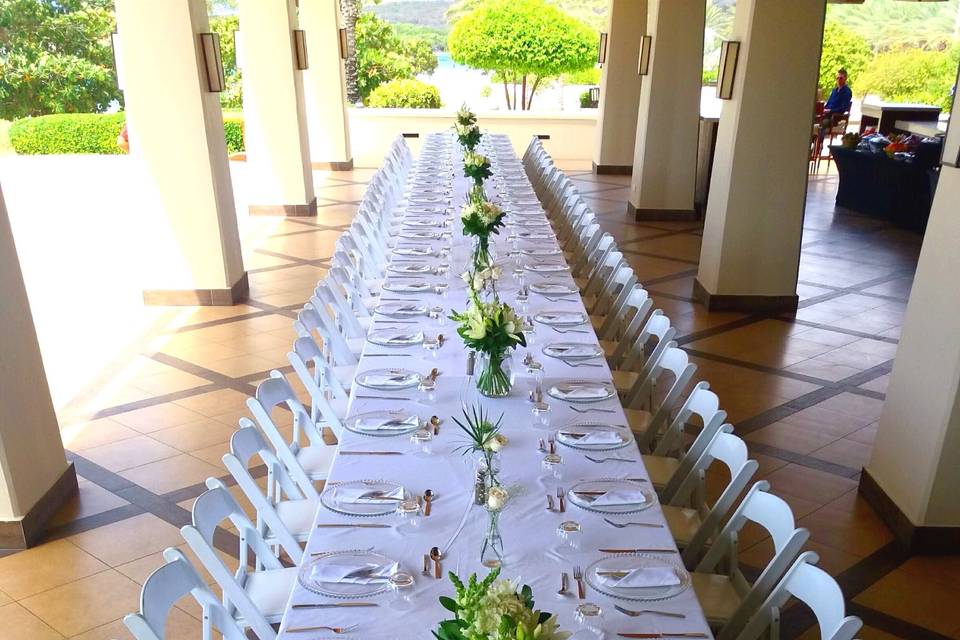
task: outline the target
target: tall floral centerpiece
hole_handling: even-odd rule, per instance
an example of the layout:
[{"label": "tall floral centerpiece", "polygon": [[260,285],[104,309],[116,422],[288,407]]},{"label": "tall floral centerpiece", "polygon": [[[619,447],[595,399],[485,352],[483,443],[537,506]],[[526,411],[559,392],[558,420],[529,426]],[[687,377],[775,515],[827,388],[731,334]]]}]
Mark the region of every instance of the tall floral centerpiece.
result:
[{"label": "tall floral centerpiece", "polygon": [[476,574],[471,575],[466,584],[451,572],[449,577],[455,588],[455,598],[440,597],[441,606],[453,613],[454,618],[441,621],[433,634],[437,640],[567,640],[571,634],[559,629],[556,615],[536,609],[531,588],[527,585],[520,586],[518,582],[499,578],[500,570],[495,568],[482,580],[478,580]]},{"label": "tall floral centerpiece", "polygon": [[456,114],[455,130],[459,142],[465,151],[474,151],[481,140],[482,135],[478,126],[476,123],[477,119],[475,114],[464,104]]},{"label": "tall floral centerpiece", "polygon": [[501,433],[502,415],[496,422],[492,422],[482,408],[472,407],[470,413],[463,411],[463,421],[454,418],[455,422],[468,437],[468,442],[460,450],[465,454],[475,454],[478,471],[483,473],[483,495],[475,496],[489,514],[481,554],[481,563],[490,567],[501,566],[503,558],[503,542],[499,527],[499,516],[510,497],[508,492],[501,483],[499,477],[500,466],[499,454],[508,443],[508,439]]},{"label": "tall floral centerpiece", "polygon": [[509,350],[514,349],[519,345],[526,346],[526,342],[521,329],[521,321],[510,306],[495,298],[489,302],[482,302],[472,280],[468,283],[470,298],[466,311],[460,312],[453,312],[450,318],[458,323],[457,331],[468,348],[481,353],[482,369],[477,378],[477,387],[480,393],[488,397],[506,397],[511,389],[510,373],[505,370],[504,362]]},{"label": "tall floral centerpiece", "polygon": [[461,210],[461,220],[464,235],[471,236],[475,239],[472,261],[474,271],[491,267],[493,263],[489,243],[490,236],[498,234],[500,228],[504,226],[505,213],[495,204],[486,200],[481,189],[472,190],[467,202]]},{"label": "tall floral centerpiece", "polygon": [[484,181],[492,175],[491,164],[488,157],[474,151],[466,151],[463,158],[464,164],[464,176],[473,179],[476,187],[482,187]]}]

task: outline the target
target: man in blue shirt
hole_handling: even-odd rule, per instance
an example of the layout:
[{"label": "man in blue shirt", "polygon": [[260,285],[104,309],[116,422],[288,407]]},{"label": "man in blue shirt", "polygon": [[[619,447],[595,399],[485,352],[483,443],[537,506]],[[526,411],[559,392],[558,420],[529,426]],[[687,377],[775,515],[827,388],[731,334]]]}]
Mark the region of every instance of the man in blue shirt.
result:
[{"label": "man in blue shirt", "polygon": [[834,114],[840,114],[849,112],[852,104],[852,91],[847,83],[847,73],[845,69],[841,68],[837,73],[836,80],[836,85],[833,89],[824,107],[825,111]]}]

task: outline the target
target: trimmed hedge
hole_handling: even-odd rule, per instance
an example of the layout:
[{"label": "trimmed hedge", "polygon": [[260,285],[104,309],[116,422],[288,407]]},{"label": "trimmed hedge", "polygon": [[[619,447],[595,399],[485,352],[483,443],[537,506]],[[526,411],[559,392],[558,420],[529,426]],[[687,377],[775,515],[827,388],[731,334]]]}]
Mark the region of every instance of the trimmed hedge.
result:
[{"label": "trimmed hedge", "polygon": [[[17,154],[27,155],[80,154],[123,154],[116,142],[125,122],[125,113],[111,114],[55,114],[15,120],[9,127],[9,142]],[[224,130],[228,153],[244,152],[243,116],[238,113],[224,113]]]},{"label": "trimmed hedge", "polygon": [[224,113],[224,127],[227,149],[228,153],[237,153],[245,150],[244,137],[244,122],[242,114],[232,114]]},{"label": "trimmed hedge", "polygon": [[366,102],[367,106],[378,108],[441,108],[441,99],[437,87],[414,79],[396,79],[379,86],[370,95]]},{"label": "trimmed hedge", "polygon": [[121,154],[122,150],[118,146],[116,141],[125,121],[125,116],[122,112],[115,114],[58,114],[19,119],[13,122],[9,131],[11,145],[18,154],[28,155],[39,154]]}]

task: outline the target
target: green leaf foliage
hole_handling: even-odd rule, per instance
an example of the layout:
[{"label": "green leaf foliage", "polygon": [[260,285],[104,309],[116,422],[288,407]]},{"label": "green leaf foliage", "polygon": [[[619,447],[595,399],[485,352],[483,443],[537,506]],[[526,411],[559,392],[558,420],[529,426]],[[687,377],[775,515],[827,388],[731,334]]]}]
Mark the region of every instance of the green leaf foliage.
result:
[{"label": "green leaf foliage", "polygon": [[960,45],[956,45],[951,51],[928,51],[913,49],[884,53],[877,56],[858,83],[857,87],[863,95],[870,94],[876,95],[886,101],[920,103],[936,105],[946,109],[950,108],[951,102],[950,91],[956,81],[958,64],[960,57]]},{"label": "green leaf foliage", "polygon": [[371,107],[388,108],[416,108],[435,109],[441,107],[441,99],[438,89],[434,86],[415,79],[396,79],[379,86],[371,93],[366,104]]},{"label": "green leaf foliage", "polygon": [[835,85],[836,74],[839,69],[845,68],[849,74],[848,78],[851,88],[858,88],[859,79],[870,64],[874,56],[873,52],[867,40],[842,24],[833,20],[828,20],[825,26],[818,84],[825,99]]},{"label": "green leaf foliage", "polygon": [[227,149],[228,153],[237,153],[245,150],[244,135],[244,122],[241,114],[230,114],[224,113],[224,127]]},{"label": "green leaf foliage", "polygon": [[114,31],[113,0],[1,0],[0,5],[0,118],[11,119],[57,113],[104,112],[113,101],[123,99],[116,83],[110,34]]},{"label": "green leaf foliage", "polygon": [[242,87],[241,74],[237,66],[236,56],[235,33],[239,28],[239,15],[226,15],[212,17],[209,22],[211,31],[219,35],[222,61],[224,71],[225,87],[224,91],[219,94],[221,106],[225,109],[242,109]]},{"label": "green leaf foliage", "polygon": [[364,12],[357,19],[356,30],[357,85],[360,96],[365,102],[375,89],[381,85],[396,79],[412,79],[418,74],[433,71],[437,65],[437,59],[430,46],[426,41],[419,38],[400,38],[392,26],[372,13]]},{"label": "green leaf foliage", "polygon": [[16,152],[23,155],[52,154],[121,154],[122,150],[117,146],[117,138],[124,124],[125,116],[122,112],[117,114],[58,114],[19,119],[13,122],[9,132],[11,144]]},{"label": "green leaf foliage", "polygon": [[598,42],[597,35],[588,26],[542,0],[494,0],[484,4],[458,21],[452,29],[449,41],[450,52],[455,61],[478,69],[524,75],[551,76],[588,69],[595,63]]}]

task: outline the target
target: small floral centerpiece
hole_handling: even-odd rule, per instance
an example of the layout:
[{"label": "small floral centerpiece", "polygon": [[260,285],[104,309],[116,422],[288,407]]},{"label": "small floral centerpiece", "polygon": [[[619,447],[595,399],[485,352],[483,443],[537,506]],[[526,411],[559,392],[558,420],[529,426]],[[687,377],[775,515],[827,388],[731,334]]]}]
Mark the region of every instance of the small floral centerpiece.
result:
[{"label": "small floral centerpiece", "polygon": [[450,318],[459,324],[457,331],[463,340],[467,348],[481,353],[484,359],[483,368],[477,379],[477,389],[484,395],[490,397],[505,397],[510,393],[511,385],[509,373],[504,370],[504,363],[508,350],[527,345],[521,329],[521,321],[510,306],[495,299],[488,302],[480,301],[478,292],[470,285],[470,301],[466,310],[462,312],[453,312]]},{"label": "small floral centerpiece", "polygon": [[464,176],[471,178],[474,180],[476,186],[481,186],[486,179],[492,175],[490,160],[485,156],[474,151],[467,151],[464,155]]},{"label": "small floral centerpiece", "polygon": [[479,265],[474,264],[474,269],[465,271],[461,275],[462,280],[465,282],[470,290],[478,292],[485,291],[492,294],[495,298],[497,294],[496,289],[496,284],[502,274],[502,270],[499,266],[482,263]]},{"label": "small floral centerpiece", "polygon": [[499,228],[503,227],[505,214],[499,206],[482,198],[482,191],[480,195],[472,195],[470,199],[461,210],[461,219],[464,235],[474,236],[476,243],[473,254],[473,269],[477,270],[492,265],[492,259],[490,255],[489,236],[499,234]]},{"label": "small floral centerpiece", "polygon": [[473,407],[469,413],[464,408],[462,422],[456,418],[452,419],[469,438],[467,444],[461,447],[463,454],[472,453],[477,454],[477,464],[480,470],[484,472],[484,483],[485,498],[483,504],[488,514],[487,527],[481,552],[481,563],[489,567],[497,567],[502,564],[503,554],[503,543],[499,528],[499,516],[510,498],[510,494],[499,481],[499,454],[509,441],[501,432],[503,415],[495,422],[491,421],[481,408]]},{"label": "small floral centerpiece", "polygon": [[535,609],[532,590],[528,585],[519,586],[514,580],[498,579],[500,570],[496,568],[480,581],[474,573],[465,584],[452,572],[448,575],[456,590],[455,598],[441,597],[440,602],[443,607],[454,614],[454,618],[441,621],[433,634],[437,640],[567,640],[571,634],[560,630],[556,615]]},{"label": "small floral centerpiece", "polygon": [[463,148],[467,151],[473,152],[479,143],[482,136],[479,128],[476,123],[477,119],[476,115],[464,104],[456,114],[456,118],[455,129],[458,140]]}]

